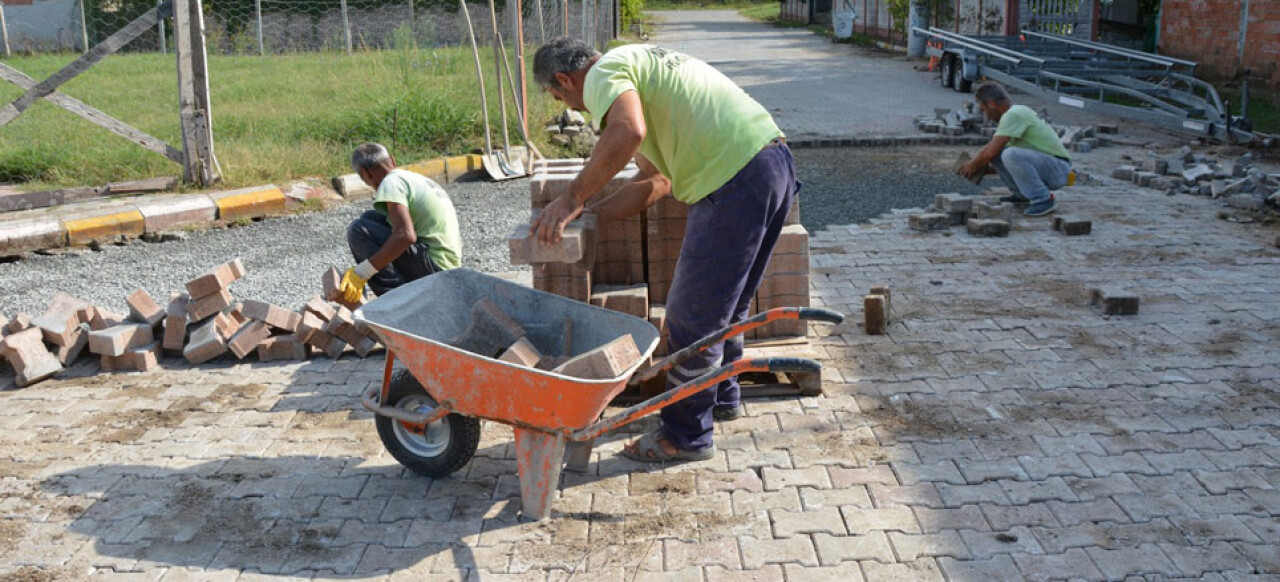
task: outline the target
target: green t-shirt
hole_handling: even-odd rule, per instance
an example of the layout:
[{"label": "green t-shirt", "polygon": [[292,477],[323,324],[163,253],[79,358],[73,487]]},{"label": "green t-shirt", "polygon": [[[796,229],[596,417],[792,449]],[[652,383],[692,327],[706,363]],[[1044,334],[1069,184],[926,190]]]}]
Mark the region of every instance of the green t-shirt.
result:
[{"label": "green t-shirt", "polygon": [[585,76],[584,101],[588,110],[603,121],[615,99],[626,91],[636,90],[642,105],[647,134],[639,151],[673,182],[673,197],[688,204],[697,202],[727,183],[771,140],[783,135],[767,110],[723,74],[704,62],[680,53],[650,45],[635,44],[618,47],[600,57]]},{"label": "green t-shirt", "polygon": [[1008,147],[1018,147],[1038,151],[1070,161],[1070,156],[1055,131],[1030,108],[1023,105],[1014,105],[1002,115],[997,127],[995,135],[1009,137]]},{"label": "green t-shirt", "polygon": [[390,202],[405,205],[408,209],[417,239],[428,245],[430,259],[441,269],[452,269],[460,266],[461,246],[460,232],[455,210],[446,191],[433,181],[417,173],[396,169],[388,173],[379,186],[374,199],[374,208],[383,214],[387,214],[386,203]]}]

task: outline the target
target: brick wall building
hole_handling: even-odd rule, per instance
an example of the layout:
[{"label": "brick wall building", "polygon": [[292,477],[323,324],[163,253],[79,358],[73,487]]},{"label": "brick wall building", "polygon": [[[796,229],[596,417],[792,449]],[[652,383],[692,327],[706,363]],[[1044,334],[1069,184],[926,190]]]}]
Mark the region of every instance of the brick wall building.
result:
[{"label": "brick wall building", "polygon": [[[1250,88],[1264,91],[1275,97],[1280,96],[1280,18],[1280,0],[1164,0],[1161,9],[1159,43],[1159,53],[1195,61],[1201,64],[1198,75],[1208,80],[1221,82],[1235,78],[1245,68],[1260,81],[1251,82]],[[1247,21],[1242,43],[1242,23]]]}]

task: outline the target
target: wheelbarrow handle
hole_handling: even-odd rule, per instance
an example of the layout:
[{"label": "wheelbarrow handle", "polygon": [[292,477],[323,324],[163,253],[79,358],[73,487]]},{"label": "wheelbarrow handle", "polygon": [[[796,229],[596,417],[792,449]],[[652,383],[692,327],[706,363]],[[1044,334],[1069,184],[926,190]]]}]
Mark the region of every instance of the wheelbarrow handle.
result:
[{"label": "wheelbarrow handle", "polygon": [[807,307],[781,307],[768,310],[741,322],[721,329],[647,367],[633,375],[628,384],[634,386],[649,380],[691,356],[725,340],[726,338],[734,336],[778,320],[789,319],[797,319],[819,321],[836,324],[843,322],[844,316],[837,312],[827,309]]},{"label": "wheelbarrow handle", "polygon": [[792,357],[742,359],[711,371],[685,384],[651,398],[624,410],[613,416],[569,434],[570,441],[582,441],[592,439],[634,421],[673,403],[683,400],[697,393],[712,387],[724,380],[748,372],[820,372],[822,368],[820,363],[808,359]]}]

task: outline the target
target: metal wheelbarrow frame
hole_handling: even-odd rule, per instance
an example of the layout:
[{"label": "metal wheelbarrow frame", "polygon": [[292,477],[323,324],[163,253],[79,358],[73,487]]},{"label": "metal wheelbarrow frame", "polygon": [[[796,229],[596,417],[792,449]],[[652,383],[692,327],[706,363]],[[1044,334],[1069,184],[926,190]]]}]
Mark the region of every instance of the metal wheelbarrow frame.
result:
[{"label": "metal wheelbarrow frame", "polygon": [[[363,306],[354,317],[371,327],[388,350],[383,382],[364,391],[362,405],[379,416],[382,423],[396,423],[396,430],[426,435],[449,419],[485,419],[513,426],[524,517],[537,520],[548,518],[562,469],[584,471],[589,462],[595,438],[744,372],[819,372],[821,364],[802,358],[744,358],[626,409],[606,419],[599,418],[612,399],[630,385],[638,384],[727,338],[780,319],[805,319],[839,323],[844,317],[830,310],[811,308],[777,308],[724,328],[636,373],[658,345],[659,332],[646,320],[540,291],[468,269],[453,269],[407,284]],[[446,342],[466,329],[473,303],[488,297],[526,329],[528,338],[543,354],[584,353],[629,332],[643,356],[619,377],[600,380],[578,378],[513,364],[455,348]],[[388,405],[394,362],[398,357],[429,396],[408,406]],[[571,346],[563,346],[565,320],[571,321]],[[461,467],[465,462],[439,472],[417,471],[439,478]]]}]

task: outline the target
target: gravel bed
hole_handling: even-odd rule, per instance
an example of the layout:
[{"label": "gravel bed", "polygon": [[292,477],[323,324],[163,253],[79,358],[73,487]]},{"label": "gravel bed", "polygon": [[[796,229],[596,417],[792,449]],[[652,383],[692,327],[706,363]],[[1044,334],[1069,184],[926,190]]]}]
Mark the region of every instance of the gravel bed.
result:
[{"label": "gravel bed", "polygon": [[[0,312],[6,315],[43,313],[54,291],[62,291],[118,313],[127,313],[124,297],[140,286],[163,303],[171,290],[181,290],[185,282],[225,261],[241,257],[248,275],[230,287],[237,298],[266,300],[288,308],[297,308],[319,292],[320,275],[331,264],[345,269],[352,261],[345,244],[345,229],[348,223],[372,205],[366,200],[334,206],[327,211],[275,218],[240,227],[193,232],[184,240],[161,243],[134,241],[124,246],[106,245],[101,251],[75,250],[49,255],[34,253],[16,261],[0,264]],[[842,148],[801,149],[795,152],[799,177],[804,184],[801,194],[802,221],[812,233],[826,226],[860,223],[892,209],[928,205],[937,192],[956,191],[975,193],[978,189],[949,172],[955,148],[903,148],[903,150]],[[509,266],[506,236],[529,217],[527,179],[494,183],[464,182],[447,185],[458,212],[464,245],[463,266],[486,272],[509,272],[522,268]]]}]

